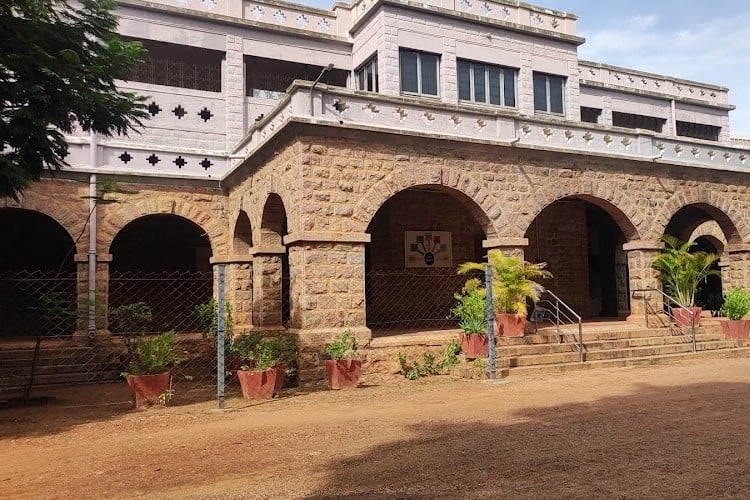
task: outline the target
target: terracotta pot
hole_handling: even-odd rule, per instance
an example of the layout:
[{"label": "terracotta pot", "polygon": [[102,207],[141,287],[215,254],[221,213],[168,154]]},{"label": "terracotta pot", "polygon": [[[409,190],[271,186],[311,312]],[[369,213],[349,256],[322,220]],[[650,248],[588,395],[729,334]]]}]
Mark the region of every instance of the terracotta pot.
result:
[{"label": "terracotta pot", "polygon": [[726,320],[720,322],[723,333],[726,339],[735,340],[745,340],[750,338],[750,320]]},{"label": "terracotta pot", "polygon": [[691,320],[690,315],[687,311],[687,309],[692,310],[695,318],[695,326],[698,327],[699,325],[702,308],[698,307],[691,307],[687,308],[676,308],[672,309],[672,314],[674,317],[674,321],[677,326],[684,327],[691,327]]},{"label": "terracotta pot", "polygon": [[362,361],[358,359],[345,359],[341,360],[326,360],[325,365],[328,379],[331,389],[352,389],[357,387],[361,373]]},{"label": "terracotta pot", "polygon": [[286,378],[286,372],[289,367],[289,362],[283,362],[279,363],[273,367],[276,371],[276,377],[275,382],[274,393],[279,391],[283,388]]},{"label": "terracotta pot", "polygon": [[240,370],[236,372],[242,391],[244,399],[272,399],[276,381],[276,369],[271,368],[263,371],[248,371]]},{"label": "terracotta pot", "polygon": [[523,337],[527,321],[525,316],[521,316],[513,314],[503,313],[495,313],[494,318],[497,335],[507,337]]},{"label": "terracotta pot", "polygon": [[459,335],[459,341],[461,348],[461,350],[467,358],[487,357],[489,354],[489,344],[487,335],[483,334],[474,334],[468,335],[464,333]]},{"label": "terracotta pot", "polygon": [[160,402],[160,397],[168,392],[170,387],[171,377],[169,372],[150,375],[128,375],[126,379],[131,392],[132,401],[135,408],[139,408],[148,405],[168,402],[164,398]]}]

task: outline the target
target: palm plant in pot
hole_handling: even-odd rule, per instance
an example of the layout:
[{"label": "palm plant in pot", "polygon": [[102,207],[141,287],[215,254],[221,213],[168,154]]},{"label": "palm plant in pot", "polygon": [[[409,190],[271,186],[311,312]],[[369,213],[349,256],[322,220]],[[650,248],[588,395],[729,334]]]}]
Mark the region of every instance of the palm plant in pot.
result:
[{"label": "palm plant in pot", "polygon": [[662,284],[666,293],[679,303],[681,307],[672,308],[672,313],[675,323],[679,326],[691,326],[691,313],[695,320],[695,326],[698,326],[702,309],[695,306],[695,297],[700,282],[712,275],[718,275],[719,271],[711,267],[719,259],[715,254],[699,251],[693,252],[689,251],[695,246],[694,240],[682,243],[675,237],[670,235],[665,235],[661,239],[665,244],[664,250],[653,259],[652,266],[658,273],[658,279]]},{"label": "palm plant in pot", "polygon": [[261,333],[256,332],[238,337],[232,344],[231,349],[233,354],[242,360],[240,369],[236,371],[243,395],[247,399],[272,399],[276,385],[277,371],[275,367],[279,362],[277,349],[272,339],[264,339]]},{"label": "palm plant in pot", "polygon": [[132,355],[127,372],[121,373],[126,379],[131,392],[134,407],[140,407],[144,405],[157,403],[166,404],[172,396],[170,368],[179,362],[175,349],[177,337],[175,332],[171,331],[151,338],[139,338],[134,341],[132,349]]},{"label": "palm plant in pot", "polygon": [[452,316],[458,319],[462,332],[459,336],[461,350],[467,358],[488,357],[489,347],[487,333],[487,311],[485,291],[480,285],[480,280],[476,278],[468,279],[460,292],[453,294],[457,304],[451,309]]},{"label": "palm plant in pot", "polygon": [[326,360],[325,365],[327,377],[331,389],[351,389],[357,387],[361,374],[362,362],[357,353],[357,342],[355,337],[350,330],[346,330],[325,347],[325,352],[331,359]]},{"label": "palm plant in pot", "polygon": [[[537,302],[545,288],[536,280],[552,278],[552,274],[545,269],[547,263],[529,263],[520,258],[505,255],[500,251],[489,251],[488,258],[492,273],[493,310],[496,329],[499,335],[510,337],[516,337],[523,336],[526,324],[528,301]],[[467,262],[459,266],[458,272],[462,274],[477,270],[484,271],[484,263]]]},{"label": "palm plant in pot", "polygon": [[721,308],[721,315],[727,317],[727,320],[721,321],[721,325],[724,336],[728,339],[738,340],[742,340],[750,338],[750,320],[743,319],[750,311],[750,294],[744,289],[737,287],[730,291],[726,296],[723,304]]}]

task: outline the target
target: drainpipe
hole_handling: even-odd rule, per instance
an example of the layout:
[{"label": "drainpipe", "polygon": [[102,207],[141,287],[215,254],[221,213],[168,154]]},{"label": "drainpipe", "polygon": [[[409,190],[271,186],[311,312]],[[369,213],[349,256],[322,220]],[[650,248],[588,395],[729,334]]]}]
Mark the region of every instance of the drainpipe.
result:
[{"label": "drainpipe", "polygon": [[324,67],[319,75],[313,83],[310,89],[310,116],[314,116],[313,97],[313,92],[316,86],[325,74],[332,69],[333,69],[334,65],[333,63],[329,63],[326,67]]},{"label": "drainpipe", "polygon": [[[89,235],[88,258],[88,318],[87,333],[90,338],[96,335],[96,272],[97,250],[96,246],[97,234],[97,183],[96,174],[91,174],[89,182]],[[92,132],[90,146],[90,163],[93,169],[98,166],[98,139],[96,134]]]}]

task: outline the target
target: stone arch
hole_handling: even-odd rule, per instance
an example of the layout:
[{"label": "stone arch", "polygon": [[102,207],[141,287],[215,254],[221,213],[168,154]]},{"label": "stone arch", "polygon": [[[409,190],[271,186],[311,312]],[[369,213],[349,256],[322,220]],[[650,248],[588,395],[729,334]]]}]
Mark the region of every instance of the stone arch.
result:
[{"label": "stone arch", "polygon": [[[72,207],[59,200],[56,196],[43,194],[28,190],[23,195],[19,203],[7,198],[0,199],[0,208],[16,208],[34,211],[43,214],[56,222],[66,231],[74,242],[87,226],[88,204],[81,201],[80,207]],[[76,253],[85,253],[88,245],[88,238],[80,238],[76,245]]]},{"label": "stone arch", "polygon": [[354,208],[352,218],[359,223],[359,230],[364,232],[370,224],[378,210],[390,199],[396,194],[407,189],[420,187],[435,188],[439,191],[451,195],[464,205],[484,230],[487,238],[496,237],[499,232],[495,222],[501,214],[501,205],[494,195],[475,180],[470,172],[446,167],[433,167],[435,168],[409,171],[405,170],[399,170],[392,173],[369,188]]},{"label": "stone arch", "polygon": [[719,254],[722,254],[727,245],[727,241],[725,236],[719,225],[714,219],[703,223],[696,227],[685,240],[689,241],[693,241],[699,238],[704,238],[715,248]]},{"label": "stone arch", "polygon": [[[651,237],[655,240],[661,237],[667,230],[674,217],[682,210],[691,207],[699,209],[709,216],[706,220],[713,219],[719,226],[728,244],[750,241],[750,229],[730,201],[719,194],[707,189],[685,189],[677,192],[667,200],[655,218],[650,233]],[[700,225],[706,221],[702,220],[692,227],[691,231]]]},{"label": "stone arch", "polygon": [[240,210],[237,215],[234,226],[232,245],[231,253],[234,255],[244,255],[248,254],[253,245],[252,232],[252,228],[248,214],[244,210]]},{"label": "stone arch", "polygon": [[642,231],[638,229],[643,222],[643,214],[636,209],[636,204],[624,194],[610,186],[594,182],[587,186],[577,182],[560,184],[538,191],[524,201],[528,208],[525,214],[512,214],[516,219],[515,224],[509,220],[508,227],[515,226],[519,232],[515,236],[523,236],[542,211],[554,202],[564,199],[579,199],[593,204],[605,211],[612,218],[622,231],[627,241],[632,241],[641,239]]},{"label": "stone arch", "polygon": [[123,229],[126,225],[135,220],[150,215],[177,215],[192,222],[201,228],[208,238],[214,256],[226,254],[227,245],[227,228],[218,222],[216,218],[211,215],[209,211],[178,198],[175,198],[164,203],[158,203],[148,200],[128,201],[121,204],[106,205],[106,211],[100,224],[100,233],[98,245],[100,252],[109,253],[112,242],[119,231]]},{"label": "stone arch", "polygon": [[264,247],[271,246],[279,247],[283,245],[283,238],[288,230],[287,225],[288,223],[285,205],[280,195],[276,193],[270,193],[264,202],[260,222],[259,233],[260,231],[260,240],[258,243]]},{"label": "stone arch", "polygon": [[294,214],[293,205],[286,192],[279,190],[271,189],[273,190],[265,190],[253,193],[252,195],[243,197],[240,209],[246,212],[254,232],[253,242],[256,246],[262,244],[262,237],[261,235],[263,223],[264,210],[270,197],[278,197],[286,215],[286,220],[287,232],[291,231],[292,224],[291,220]]}]

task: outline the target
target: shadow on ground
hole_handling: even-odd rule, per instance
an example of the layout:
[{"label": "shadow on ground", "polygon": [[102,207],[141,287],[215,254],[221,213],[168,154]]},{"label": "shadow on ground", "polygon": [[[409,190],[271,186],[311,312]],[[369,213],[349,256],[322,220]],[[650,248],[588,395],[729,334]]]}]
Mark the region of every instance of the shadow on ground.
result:
[{"label": "shadow on ground", "polygon": [[[355,457],[334,461],[326,466],[328,483],[311,495],[316,498],[448,498],[590,498],[630,498],[747,497],[750,487],[750,383],[707,383],[672,387],[641,386],[631,395],[606,398],[589,403],[526,409],[515,414],[514,422],[506,425],[491,425],[492,415],[466,417],[486,423],[434,423],[409,427],[415,437],[369,449]],[[498,393],[498,405],[502,405],[502,395]]]}]

